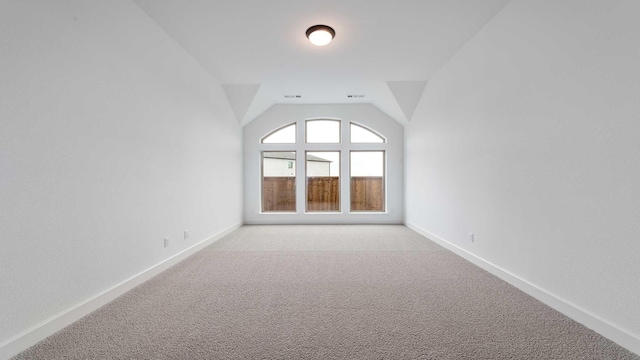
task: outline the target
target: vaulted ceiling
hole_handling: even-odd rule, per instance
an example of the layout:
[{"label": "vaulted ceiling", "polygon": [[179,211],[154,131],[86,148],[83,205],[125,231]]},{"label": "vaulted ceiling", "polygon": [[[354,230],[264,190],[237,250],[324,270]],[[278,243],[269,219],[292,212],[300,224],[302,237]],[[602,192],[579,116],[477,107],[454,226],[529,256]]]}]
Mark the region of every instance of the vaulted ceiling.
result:
[{"label": "vaulted ceiling", "polygon": [[[479,29],[506,5],[510,0],[327,0],[321,1],[285,0],[133,0],[209,72],[222,83],[239,122],[244,125],[275,104],[324,104],[371,103],[401,124],[409,121],[426,83]],[[318,24],[325,24],[334,28],[337,33],[333,42],[323,47],[313,46],[305,37],[306,28]]]}]

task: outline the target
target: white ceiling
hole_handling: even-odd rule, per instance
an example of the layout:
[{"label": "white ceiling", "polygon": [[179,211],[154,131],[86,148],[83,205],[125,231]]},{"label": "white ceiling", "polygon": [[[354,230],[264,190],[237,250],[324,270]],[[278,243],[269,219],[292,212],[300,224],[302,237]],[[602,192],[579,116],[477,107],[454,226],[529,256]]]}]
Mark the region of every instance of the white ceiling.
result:
[{"label": "white ceiling", "polygon": [[[442,66],[487,22],[507,4],[510,0],[397,0],[393,1],[351,0],[133,0],[208,71],[223,84],[238,120],[243,125],[251,121],[274,104],[293,103],[297,104],[370,103],[401,123],[409,121],[426,81]],[[325,24],[335,28],[336,36],[333,42],[323,47],[312,46],[305,37],[306,28],[318,24]],[[301,95],[300,98],[285,99],[284,95]],[[348,98],[349,94],[366,95],[362,98]]]}]

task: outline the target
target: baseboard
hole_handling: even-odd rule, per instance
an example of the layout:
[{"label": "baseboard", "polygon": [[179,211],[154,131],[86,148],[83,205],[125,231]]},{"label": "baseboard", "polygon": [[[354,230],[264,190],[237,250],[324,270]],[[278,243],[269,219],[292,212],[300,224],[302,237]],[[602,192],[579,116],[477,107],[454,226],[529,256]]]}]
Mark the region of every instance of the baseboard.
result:
[{"label": "baseboard", "polygon": [[243,223],[238,223],[219,232],[157,264],[90,298],[30,328],[0,344],[0,359],[7,359],[18,354],[65,327],[78,320],[160,273],[198,251],[220,239],[240,227]]},{"label": "baseboard", "polygon": [[468,261],[498,277],[554,309],[591,329],[622,346],[630,351],[640,355],[640,335],[634,333],[621,327],[614,323],[536,285],[450,242],[411,223],[405,223],[406,226],[460,256]]}]

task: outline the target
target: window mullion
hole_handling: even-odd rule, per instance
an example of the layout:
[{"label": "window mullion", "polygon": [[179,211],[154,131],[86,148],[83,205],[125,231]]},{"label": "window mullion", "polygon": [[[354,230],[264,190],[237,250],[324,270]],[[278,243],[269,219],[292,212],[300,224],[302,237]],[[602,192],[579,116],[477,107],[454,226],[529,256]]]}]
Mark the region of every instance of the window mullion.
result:
[{"label": "window mullion", "polygon": [[342,161],[341,166],[341,175],[340,182],[342,198],[341,199],[341,209],[343,213],[349,213],[350,209],[350,164],[349,153],[351,144],[350,143],[350,122],[342,120],[341,123],[341,133],[342,137],[340,145],[341,145],[341,157]]},{"label": "window mullion", "polygon": [[296,187],[296,208],[298,214],[304,214],[306,206],[306,145],[305,139],[306,133],[305,124],[305,120],[297,120],[296,139],[296,150],[297,154],[296,161],[296,172],[297,176]]}]

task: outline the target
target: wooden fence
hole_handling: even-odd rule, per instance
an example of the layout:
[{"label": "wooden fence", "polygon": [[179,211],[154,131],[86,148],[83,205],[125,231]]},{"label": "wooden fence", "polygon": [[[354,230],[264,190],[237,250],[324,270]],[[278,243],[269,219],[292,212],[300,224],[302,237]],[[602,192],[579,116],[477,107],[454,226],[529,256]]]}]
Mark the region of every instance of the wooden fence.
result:
[{"label": "wooden fence", "polygon": [[[263,182],[263,212],[296,212],[296,190],[295,177],[264,177]],[[384,182],[382,177],[353,177],[350,184],[351,200],[351,211],[384,211]],[[307,182],[307,211],[340,211],[340,183],[338,177],[308,177]]]},{"label": "wooden fence", "polygon": [[382,177],[351,177],[351,184],[350,192],[351,200],[351,211],[384,211],[385,207],[384,200],[384,183]]},{"label": "wooden fence", "polygon": [[307,211],[311,212],[316,211],[339,211],[340,209],[339,177],[307,177]]},{"label": "wooden fence", "polygon": [[263,187],[262,191],[263,199],[263,212],[296,212],[296,190],[295,177],[265,177],[263,180]]}]

